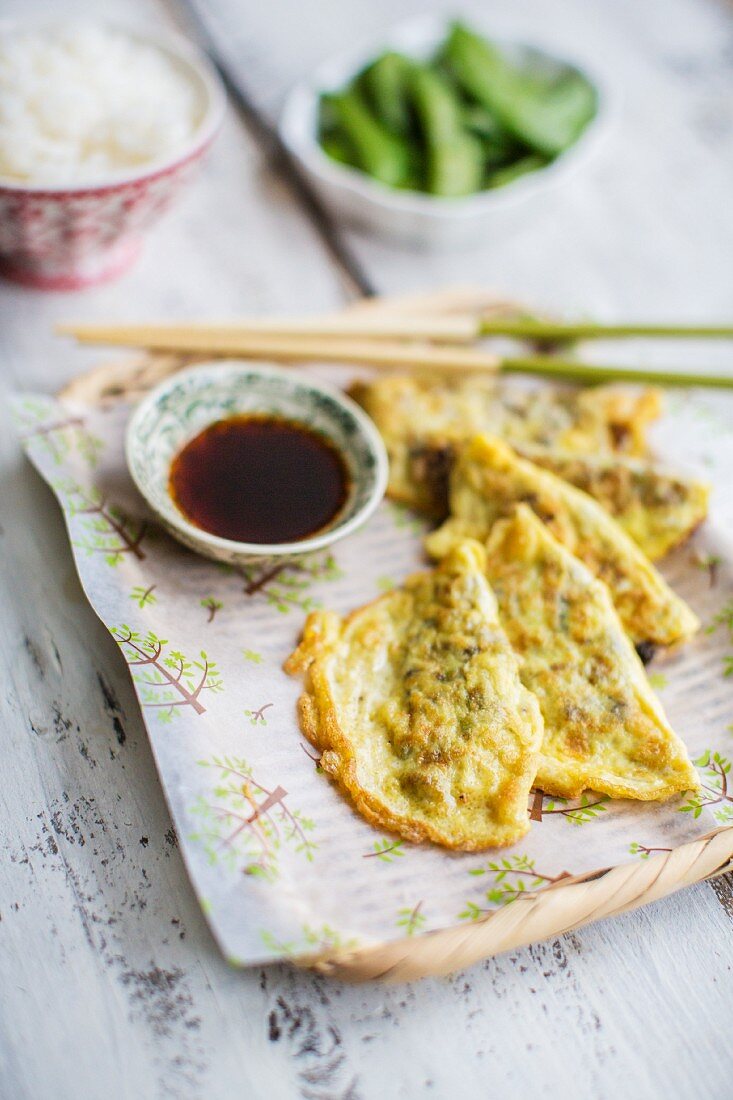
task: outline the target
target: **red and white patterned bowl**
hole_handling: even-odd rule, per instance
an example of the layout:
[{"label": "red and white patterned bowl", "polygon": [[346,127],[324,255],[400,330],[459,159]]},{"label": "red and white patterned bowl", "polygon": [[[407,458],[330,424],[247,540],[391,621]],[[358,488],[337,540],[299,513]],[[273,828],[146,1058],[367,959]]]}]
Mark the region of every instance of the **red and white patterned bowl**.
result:
[{"label": "red and white patterned bowl", "polygon": [[204,104],[203,118],[189,144],[173,158],[119,174],[96,184],[57,188],[0,179],[0,274],[36,288],[60,290],[81,288],[114,278],[127,268],[137,256],[145,230],[168,208],[207,150],[220,126],[226,99],[217,76],[207,62],[183,40],[129,33],[157,46],[183,66],[200,89]]}]

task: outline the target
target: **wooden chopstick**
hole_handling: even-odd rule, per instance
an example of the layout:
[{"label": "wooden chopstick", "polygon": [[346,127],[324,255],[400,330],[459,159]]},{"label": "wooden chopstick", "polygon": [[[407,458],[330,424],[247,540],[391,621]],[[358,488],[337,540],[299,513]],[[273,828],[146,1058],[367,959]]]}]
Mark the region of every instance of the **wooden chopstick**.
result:
[{"label": "wooden chopstick", "polygon": [[[429,344],[318,336],[301,336],[241,335],[220,331],[215,334],[202,331],[193,335],[188,329],[182,338],[173,332],[153,333],[143,339],[132,339],[126,334],[110,332],[101,342],[115,346],[132,347],[145,346],[148,350],[238,357],[248,359],[267,359],[283,362],[325,362],[359,364],[381,369],[402,368],[455,371],[495,371],[499,366],[499,357],[486,351]],[[98,342],[91,338],[83,342]]]},{"label": "wooden chopstick", "polygon": [[479,318],[472,314],[407,316],[363,310],[323,316],[277,319],[259,318],[228,322],[206,323],[122,325],[98,324],[63,324],[56,327],[59,333],[75,337],[79,342],[122,346],[194,348],[205,346],[209,349],[225,344],[230,349],[240,340],[245,345],[250,338],[341,338],[378,341],[417,340],[465,344],[477,341],[479,337]]}]

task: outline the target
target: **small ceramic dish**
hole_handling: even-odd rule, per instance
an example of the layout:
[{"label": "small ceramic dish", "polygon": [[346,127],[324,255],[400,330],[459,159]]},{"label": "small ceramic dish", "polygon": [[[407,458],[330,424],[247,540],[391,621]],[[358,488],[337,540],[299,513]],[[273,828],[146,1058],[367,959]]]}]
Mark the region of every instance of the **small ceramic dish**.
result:
[{"label": "small ceramic dish", "polygon": [[[360,528],[377,507],[386,489],[388,462],[384,444],[374,424],[356,404],[336,390],[310,380],[305,374],[267,365],[223,360],[184,369],[152,390],[137,406],[128,424],[125,447],[128,467],[136,486],[168,531],[183,544],[206,557],[236,565],[256,558],[298,555],[324,548]],[[270,544],[239,542],[217,536],[189,522],[171,498],[169,484],[171,464],[182,448],[203,430],[217,421],[245,414],[271,415],[299,424],[326,438],[341,453],[350,479],[347,500],[329,527],[297,542]]]},{"label": "small ceramic dish", "polygon": [[389,48],[417,58],[428,57],[444,37],[448,26],[444,17],[424,16],[399,25],[371,44],[332,58],[320,66],[309,79],[295,86],[286,100],[280,123],[280,135],[326,203],[343,219],[388,239],[427,249],[438,249],[465,246],[503,228],[515,215],[523,217],[532,209],[541,213],[549,190],[588,157],[609,115],[609,95],[600,77],[590,69],[531,43],[497,40],[510,58],[552,74],[569,68],[583,73],[597,91],[597,112],[576,142],[545,168],[539,169],[499,188],[481,191],[463,198],[443,198],[412,191],[394,189],[349,166],[336,162],[323,151],[318,140],[318,112],[321,93],[345,86],[364,65]]}]

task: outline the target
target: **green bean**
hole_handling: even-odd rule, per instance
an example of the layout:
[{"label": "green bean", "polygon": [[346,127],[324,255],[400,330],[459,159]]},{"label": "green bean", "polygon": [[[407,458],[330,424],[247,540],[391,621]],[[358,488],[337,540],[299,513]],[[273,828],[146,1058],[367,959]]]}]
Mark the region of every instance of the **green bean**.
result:
[{"label": "green bean", "polygon": [[527,154],[528,148],[500,126],[493,115],[477,104],[465,104],[463,110],[464,124],[470,133],[474,134],[482,143],[485,169],[491,172]]},{"label": "green bean", "polygon": [[442,51],[441,58],[463,90],[496,116],[502,126],[535,150],[548,156],[555,156],[575,141],[596,110],[595,90],[581,74],[569,69],[559,77],[549,78],[523,71],[511,63],[489,42],[460,24],[454,24]]},{"label": "green bean", "polygon": [[322,134],[320,138],[320,144],[325,153],[332,159],[340,163],[345,164],[351,167],[359,167],[353,151],[346,139],[336,131],[330,131]]},{"label": "green bean", "polygon": [[352,146],[357,166],[379,181],[392,186],[403,186],[409,172],[409,152],[406,144],[394,136],[372,113],[355,90],[348,90],[322,97],[326,112],[335,122],[334,130]]},{"label": "green bean", "polygon": [[489,175],[487,182],[489,188],[493,189],[504,186],[525,175],[546,166],[548,162],[546,158],[537,154],[530,154],[519,159],[510,164],[498,169]]},{"label": "green bean", "polygon": [[474,193],[481,185],[484,168],[483,149],[477,138],[466,131],[463,124],[462,106],[448,82],[436,72],[423,65],[414,65],[411,78],[411,88],[414,107],[427,152],[427,190],[433,194],[445,196],[459,196]]},{"label": "green bean", "polygon": [[355,83],[381,122],[397,135],[404,136],[409,134],[411,126],[411,118],[409,96],[409,82],[410,60],[396,52],[387,52],[370,64],[356,79]]}]

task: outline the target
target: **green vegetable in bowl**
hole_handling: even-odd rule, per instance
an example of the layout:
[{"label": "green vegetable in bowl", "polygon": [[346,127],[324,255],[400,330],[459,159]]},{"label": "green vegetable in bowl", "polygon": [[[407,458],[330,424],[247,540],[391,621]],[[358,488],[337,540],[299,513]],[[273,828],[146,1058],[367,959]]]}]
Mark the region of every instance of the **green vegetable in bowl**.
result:
[{"label": "green vegetable in bowl", "polygon": [[519,66],[488,41],[462,24],[454,24],[433,58],[421,62],[389,50],[366,66],[344,89],[320,96],[319,141],[325,153],[334,160],[365,172],[389,187],[422,191],[443,198],[455,198],[506,185],[524,175],[542,169],[577,140],[597,110],[597,91],[579,71],[567,65],[546,65],[539,59],[532,65]]},{"label": "green vegetable in bowl", "polygon": [[491,189],[501,187],[529,173],[546,166],[548,159],[538,154],[529,154],[504,167],[497,170],[491,175],[488,185]]},{"label": "green vegetable in bowl", "polygon": [[403,184],[408,174],[409,166],[408,148],[386,128],[370,111],[354,88],[324,98],[327,112],[334,121],[333,127],[325,132],[332,141],[342,138],[343,147],[351,148],[356,165],[381,182],[397,187]]},{"label": "green vegetable in bowl", "polygon": [[568,69],[550,77],[538,71],[524,71],[513,64],[493,45],[461,24],[455,24],[443,48],[443,60],[461,88],[494,115],[503,127],[532,148],[550,157],[558,155],[577,139],[596,111],[596,91],[579,72]]},{"label": "green vegetable in bowl", "polygon": [[460,103],[453,90],[443,77],[427,66],[415,64],[411,77],[411,90],[415,113],[425,146],[427,167],[426,180],[427,190],[432,194],[446,196],[468,195],[480,189],[484,173],[484,156],[481,142],[464,127]]},{"label": "green vegetable in bowl", "polygon": [[357,77],[355,83],[380,120],[395,134],[409,136],[411,125],[411,111],[409,86],[411,63],[409,59],[395,52],[387,52],[372,63]]}]

